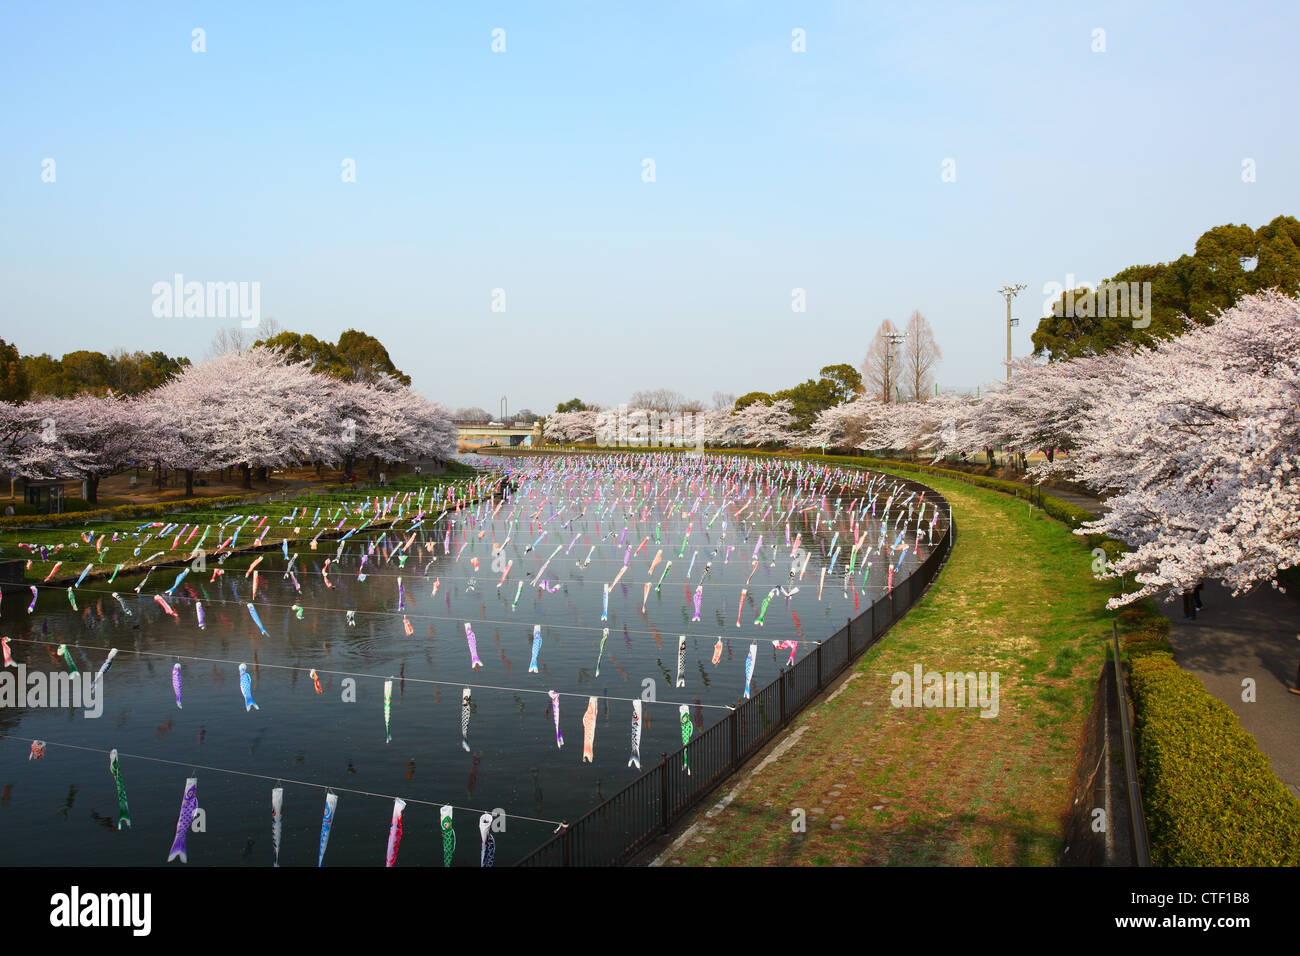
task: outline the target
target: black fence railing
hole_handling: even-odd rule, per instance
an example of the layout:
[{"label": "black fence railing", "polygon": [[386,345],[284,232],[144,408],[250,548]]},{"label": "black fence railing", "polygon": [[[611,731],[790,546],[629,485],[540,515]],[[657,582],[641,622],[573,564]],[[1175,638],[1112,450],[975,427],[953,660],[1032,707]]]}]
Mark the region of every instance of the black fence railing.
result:
[{"label": "black fence railing", "polygon": [[950,518],[937,546],[915,571],[822,643],[714,725],[672,753],[664,753],[657,764],[519,861],[520,866],[611,866],[623,864],[657,840],[771,740],[916,603],[945,564],[955,542],[956,526],[946,499],[931,488],[910,479],[901,479],[903,484],[941,503]]}]

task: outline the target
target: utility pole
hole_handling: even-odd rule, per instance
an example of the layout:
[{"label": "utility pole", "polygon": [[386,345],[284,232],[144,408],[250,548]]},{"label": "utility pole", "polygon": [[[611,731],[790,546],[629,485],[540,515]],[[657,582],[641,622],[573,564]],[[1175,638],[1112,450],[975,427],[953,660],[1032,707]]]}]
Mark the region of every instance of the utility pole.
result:
[{"label": "utility pole", "polygon": [[889,347],[887,355],[886,396],[887,403],[889,402],[891,391],[895,391],[893,376],[893,355],[895,346],[902,343],[907,338],[907,333],[901,332],[890,332],[885,334],[889,342]]},{"label": "utility pole", "polygon": [[1012,327],[1018,324],[1018,320],[1013,320],[1011,316],[1011,299],[1026,287],[1025,283],[1015,285],[1008,285],[997,291],[1006,298],[1007,311],[1006,315],[1007,327],[1007,380],[1011,379],[1011,364],[1012,354],[1011,331]]}]

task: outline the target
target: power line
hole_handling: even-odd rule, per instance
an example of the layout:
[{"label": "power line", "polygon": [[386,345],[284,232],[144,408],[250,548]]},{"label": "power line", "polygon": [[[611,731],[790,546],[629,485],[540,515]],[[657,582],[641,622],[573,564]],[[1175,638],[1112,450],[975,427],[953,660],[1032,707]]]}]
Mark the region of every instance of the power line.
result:
[{"label": "power line", "polygon": [[[179,767],[260,779],[335,792],[374,797],[390,800],[399,799],[396,795],[378,793],[251,772],[198,764],[124,752],[119,750],[117,756]],[[21,737],[13,734],[0,733],[0,737],[24,742],[29,744],[39,742],[48,747],[55,747],[109,756],[110,751],[42,739]],[[448,806],[468,812],[481,814],[492,812],[481,808],[475,808],[424,800],[412,797],[399,797],[407,804],[417,804],[435,807]],[[507,819],[533,822],[560,827],[563,822],[510,813],[506,815]]]},{"label": "power line", "polygon": [[[518,694],[540,694],[549,696],[550,690],[479,684],[403,676],[399,678],[394,675],[381,675],[263,662],[255,659],[254,667],[303,672],[315,670],[317,674],[378,680],[397,680],[423,684],[474,689],[511,692]],[[685,703],[689,706],[732,711],[736,707],[728,705],[652,700],[604,694],[593,694],[574,692],[556,692],[557,696],[587,699],[594,696],[612,701],[627,702],[641,700],[645,703],[660,703],[676,707]],[[157,652],[144,651],[128,648],[119,648],[119,652],[171,660],[226,664],[236,666],[247,661],[241,661]],[[43,646],[63,646],[81,649],[93,648],[98,651],[104,649],[99,646],[18,638],[11,638],[11,643],[15,642]]]}]

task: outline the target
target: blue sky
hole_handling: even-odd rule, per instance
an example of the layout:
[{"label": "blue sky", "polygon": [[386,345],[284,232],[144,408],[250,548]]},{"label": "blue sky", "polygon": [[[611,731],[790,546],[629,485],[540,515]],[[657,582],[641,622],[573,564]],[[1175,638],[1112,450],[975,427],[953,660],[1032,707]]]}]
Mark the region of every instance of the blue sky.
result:
[{"label": "blue sky", "polygon": [[[794,385],[830,362],[860,362],[879,321],[924,312],[943,350],[940,384],[967,387],[1001,377],[1005,338],[1001,285],[1024,281],[1013,348],[1025,354],[1047,283],[1098,279],[1130,264],[1175,259],[1208,227],[1300,214],[1293,46],[1300,20],[1295,4],[1113,4],[595,3],[525,4],[7,4],[0,21],[0,335],[26,352],[135,348],[202,357],[222,319],[153,317],[153,284],[183,273],[187,280],[260,282],[262,312],[287,328],[332,339],[351,326],[378,336],[423,393],[448,405],[548,409],[571,396],[613,405],[638,388],[669,387],[698,398]],[[791,312],[793,288],[806,289],[807,312]],[[791,51],[793,29],[806,31],[806,53]],[[356,183],[341,181],[343,160],[356,160]],[[1255,160],[1257,181],[1242,182],[1242,159]],[[192,52],[192,29],[204,29],[206,53]],[[506,312],[491,311],[493,289],[505,290]],[[505,52],[492,52],[493,29],[505,29]],[[642,182],[643,159],[654,159],[656,182]],[[955,160],[956,181],[942,182],[943,160]],[[1092,52],[1094,28],[1105,30],[1105,52]],[[55,182],[42,182],[44,159],[55,159]]]}]

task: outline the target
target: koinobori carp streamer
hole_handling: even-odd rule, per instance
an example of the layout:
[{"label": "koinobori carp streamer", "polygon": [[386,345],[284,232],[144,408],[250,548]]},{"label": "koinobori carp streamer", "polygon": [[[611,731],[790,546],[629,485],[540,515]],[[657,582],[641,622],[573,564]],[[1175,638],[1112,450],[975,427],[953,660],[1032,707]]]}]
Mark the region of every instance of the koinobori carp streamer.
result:
[{"label": "koinobori carp streamer", "polygon": [[113,749],[110,753],[110,773],[114,779],[118,801],[118,817],[117,828],[130,827],[131,822],[125,786],[123,779],[117,750]]},{"label": "koinobori carp streamer", "polygon": [[338,800],[337,795],[332,792],[327,792],[320,834],[318,854],[318,867],[322,867],[331,831]]},{"label": "koinobori carp streamer", "polygon": [[254,700],[252,694],[252,679],[247,670],[247,664],[241,663],[238,668],[239,678],[239,685],[246,707],[246,712],[256,709],[260,709]]},{"label": "koinobori carp streamer", "polygon": [[197,806],[197,777],[191,777],[186,780],[181,807],[178,819],[174,838],[167,861],[178,859],[183,863],[187,862],[187,838]]}]

